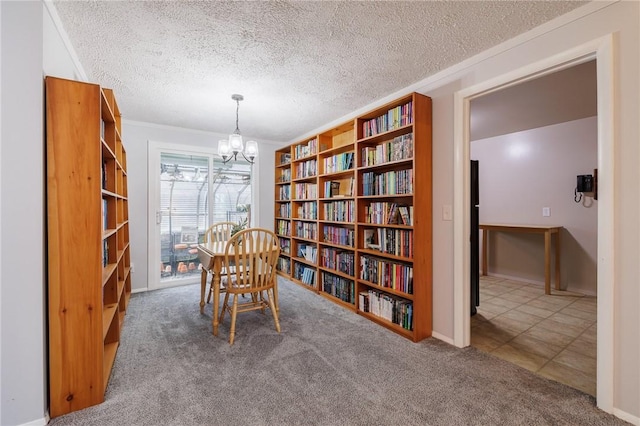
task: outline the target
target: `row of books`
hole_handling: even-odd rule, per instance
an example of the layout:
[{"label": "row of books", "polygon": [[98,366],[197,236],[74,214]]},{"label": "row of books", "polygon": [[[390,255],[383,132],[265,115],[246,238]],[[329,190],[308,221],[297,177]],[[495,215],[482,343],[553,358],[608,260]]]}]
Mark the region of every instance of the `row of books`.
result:
[{"label": "row of books", "polygon": [[355,285],[353,280],[346,279],[323,271],[321,275],[322,279],[322,290],[326,293],[338,298],[341,300],[351,304],[355,304]]},{"label": "row of books", "polygon": [[398,298],[391,295],[371,290],[359,292],[359,309],[364,312],[380,317],[400,326],[405,329],[411,331],[412,329],[413,306],[411,302],[407,300]]},{"label": "row of books", "polygon": [[283,165],[283,164],[287,164],[291,162],[291,154],[289,153],[280,153],[278,160],[278,164]]},{"label": "row of books", "polygon": [[350,228],[331,226],[323,226],[323,242],[351,247],[354,247],[355,239],[355,234],[354,229]]},{"label": "row of books", "polygon": [[278,238],[281,251],[281,253],[288,254],[290,253],[291,241],[288,239],[281,238],[283,239],[279,239]]},{"label": "row of books", "polygon": [[278,200],[285,201],[290,200],[291,198],[291,185],[281,185],[279,188],[279,193]]},{"label": "row of books", "polygon": [[377,250],[384,253],[410,258],[413,258],[413,236],[411,230],[392,229],[384,228],[366,229],[363,231],[364,235],[364,240],[367,248]]},{"label": "row of books", "polygon": [[407,102],[409,103],[390,109],[384,114],[380,116],[363,122],[363,132],[364,138],[395,129],[412,123],[413,109],[412,101]]},{"label": "row of books", "polygon": [[294,263],[294,271],[293,275],[294,279],[298,280],[304,284],[315,287],[315,272],[316,272],[315,268],[299,263]]},{"label": "row of books", "polygon": [[355,202],[352,200],[346,200],[344,201],[338,201],[326,202],[323,206],[324,220],[330,221],[347,222],[353,222],[355,217]]},{"label": "row of books", "polygon": [[321,251],[321,266],[328,268],[353,276],[355,273],[355,257],[353,252],[329,247],[324,247]]},{"label": "row of books", "polygon": [[279,179],[280,182],[289,182],[291,179],[291,169],[289,168],[284,168],[286,169],[281,169],[281,171]]},{"label": "row of books", "polygon": [[286,274],[290,274],[290,259],[286,257],[279,257],[276,265],[276,269]]},{"label": "row of books", "polygon": [[391,224],[412,225],[412,218],[413,206],[406,206],[391,202],[373,202],[366,206],[365,207],[364,222],[374,224]]},{"label": "row of books", "polygon": [[317,225],[318,224],[314,223],[295,221],[295,236],[302,238],[313,240],[317,239]]},{"label": "row of books", "polygon": [[353,194],[354,182],[354,178],[352,177],[347,180],[341,181],[324,181],[324,190],[325,198],[338,197],[351,197]]},{"label": "row of books", "polygon": [[363,173],[363,196],[378,195],[388,195],[413,194],[413,169],[406,170],[392,171],[381,173],[369,172]]},{"label": "row of books", "polygon": [[297,247],[297,256],[306,260],[306,261],[316,263],[317,259],[317,248],[316,244],[306,244],[300,243]]},{"label": "row of books", "polygon": [[316,154],[318,150],[318,139],[314,138],[303,144],[298,145],[294,146],[294,159],[304,158],[305,157]]},{"label": "row of books", "polygon": [[106,163],[103,159],[102,163],[101,172],[101,181],[102,189],[107,189],[107,176]]},{"label": "row of books", "polygon": [[375,146],[364,147],[361,151],[362,155],[362,166],[365,167],[383,164],[389,162],[410,159],[413,157],[413,133],[409,133],[384,142]]},{"label": "row of books", "polygon": [[279,205],[279,213],[278,211],[279,217],[287,218],[291,218],[291,204],[289,203],[282,203],[280,204]]},{"label": "row of books", "polygon": [[102,199],[102,229],[107,231],[108,227],[108,203],[106,199]]},{"label": "row of books", "polygon": [[276,220],[276,233],[279,235],[283,236],[287,236],[287,237],[291,235],[291,225],[290,221],[286,220]]},{"label": "row of books", "polygon": [[295,175],[296,179],[312,177],[317,175],[317,160],[313,159],[298,163],[295,167],[296,173]]},{"label": "row of books", "polygon": [[295,187],[294,193],[295,199],[313,199],[317,198],[317,184],[313,183],[296,183],[294,189]]},{"label": "row of books", "polygon": [[331,173],[335,173],[351,169],[353,168],[354,158],[354,152],[347,152],[328,157],[323,159],[324,173],[326,174]]},{"label": "row of books", "polygon": [[317,220],[318,214],[317,204],[314,200],[314,202],[304,202],[298,205],[297,210],[297,218],[302,219],[313,220]]},{"label": "row of books", "polygon": [[360,279],[364,280],[382,287],[389,288],[410,294],[413,294],[413,270],[412,266],[384,260],[366,255],[360,255]]},{"label": "row of books", "polygon": [[103,267],[106,267],[109,262],[109,245],[107,239],[103,240],[102,255],[102,263]]}]

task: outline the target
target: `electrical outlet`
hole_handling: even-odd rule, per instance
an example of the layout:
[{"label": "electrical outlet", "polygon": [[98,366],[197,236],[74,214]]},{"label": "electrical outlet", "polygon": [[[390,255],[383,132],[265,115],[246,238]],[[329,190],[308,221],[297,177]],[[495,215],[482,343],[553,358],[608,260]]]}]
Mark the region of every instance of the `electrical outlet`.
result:
[{"label": "electrical outlet", "polygon": [[542,216],[545,217],[550,217],[550,208],[548,207],[543,207],[542,212]]},{"label": "electrical outlet", "polygon": [[130,267],[130,271],[131,273],[135,272],[135,269],[134,264],[135,263],[131,262]]}]

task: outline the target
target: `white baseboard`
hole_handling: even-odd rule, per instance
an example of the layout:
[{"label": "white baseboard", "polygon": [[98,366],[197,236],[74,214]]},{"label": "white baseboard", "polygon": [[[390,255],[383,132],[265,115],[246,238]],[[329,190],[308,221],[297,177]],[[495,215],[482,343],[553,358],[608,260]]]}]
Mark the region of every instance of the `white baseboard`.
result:
[{"label": "white baseboard", "polygon": [[434,331],[432,331],[432,337],[434,337],[435,338],[451,345],[454,345],[454,343],[453,339]]},{"label": "white baseboard", "polygon": [[616,408],[613,408],[612,413],[614,415],[619,418],[628,422],[636,426],[640,426],[640,417],[638,417],[628,413]]},{"label": "white baseboard", "polygon": [[48,412],[47,412],[43,418],[38,419],[25,423],[20,424],[19,426],[44,426],[48,424],[50,420],[50,418]]}]

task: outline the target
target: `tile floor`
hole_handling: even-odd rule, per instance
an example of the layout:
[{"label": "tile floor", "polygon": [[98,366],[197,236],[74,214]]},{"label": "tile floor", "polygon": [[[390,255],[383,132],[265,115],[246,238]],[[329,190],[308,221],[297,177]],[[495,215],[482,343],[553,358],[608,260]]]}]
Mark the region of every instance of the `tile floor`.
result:
[{"label": "tile floor", "polygon": [[545,295],[542,286],[489,276],[480,278],[480,304],[477,314],[471,317],[471,345],[481,350],[521,366],[543,376],[568,385],[595,396],[596,392],[596,297],[569,292],[552,290],[552,295]]}]

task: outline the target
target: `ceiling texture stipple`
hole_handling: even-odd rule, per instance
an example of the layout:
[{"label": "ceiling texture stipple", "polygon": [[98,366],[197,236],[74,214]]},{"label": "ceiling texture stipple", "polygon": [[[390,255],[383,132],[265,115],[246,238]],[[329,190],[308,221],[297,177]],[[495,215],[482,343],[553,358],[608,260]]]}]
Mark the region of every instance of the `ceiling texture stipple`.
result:
[{"label": "ceiling texture stipple", "polygon": [[53,1],[55,8],[90,81],[114,89],[125,119],[228,134],[235,129],[235,104],[230,94],[241,93],[245,98],[240,107],[240,130],[245,137],[275,141],[288,142],[459,62],[587,3],[583,1],[346,1],[338,2],[246,1]]}]

